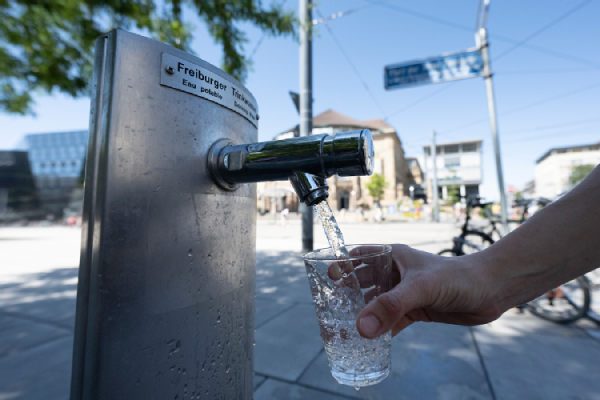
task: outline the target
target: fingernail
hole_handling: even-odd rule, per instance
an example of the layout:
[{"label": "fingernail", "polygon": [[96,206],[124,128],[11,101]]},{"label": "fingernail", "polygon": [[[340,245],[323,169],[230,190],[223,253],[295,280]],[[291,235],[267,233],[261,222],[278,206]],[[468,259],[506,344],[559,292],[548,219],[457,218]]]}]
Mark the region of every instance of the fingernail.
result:
[{"label": "fingernail", "polygon": [[379,329],[381,325],[380,321],[374,316],[372,315],[368,315],[370,316],[363,317],[360,322],[361,330],[368,336],[374,336],[377,332]]}]

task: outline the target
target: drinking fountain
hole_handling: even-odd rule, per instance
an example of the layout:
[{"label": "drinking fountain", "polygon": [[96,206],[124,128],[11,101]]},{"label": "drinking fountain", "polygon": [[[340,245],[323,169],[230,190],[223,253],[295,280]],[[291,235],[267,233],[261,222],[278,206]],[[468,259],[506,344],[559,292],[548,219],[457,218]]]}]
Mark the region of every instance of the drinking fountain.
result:
[{"label": "drinking fountain", "polygon": [[370,131],[364,130],[257,143],[259,110],[253,95],[234,78],[205,61],[167,45],[119,29],[97,38],[92,88],[76,316],[70,399],[114,399],[253,398],[253,362],[257,195],[255,181],[290,180],[300,200],[311,206],[328,197],[326,179],[335,174],[342,176],[370,175],[373,163],[373,146]]}]

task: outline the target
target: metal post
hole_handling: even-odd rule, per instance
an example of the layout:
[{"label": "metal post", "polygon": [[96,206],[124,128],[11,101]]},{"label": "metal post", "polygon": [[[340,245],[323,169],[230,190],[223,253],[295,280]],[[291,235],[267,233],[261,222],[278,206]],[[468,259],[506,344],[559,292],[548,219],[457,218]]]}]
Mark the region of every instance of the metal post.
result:
[{"label": "metal post", "polygon": [[437,155],[436,140],[436,135],[435,131],[432,131],[432,144],[431,148],[432,164],[432,181],[433,201],[434,205],[433,214],[433,221],[437,223],[439,220],[439,198],[438,200],[439,195],[438,191],[437,174],[437,160],[436,153]]},{"label": "metal post", "polygon": [[491,66],[487,37],[485,28],[479,29],[479,41],[480,49],[484,66],[484,77],[486,86],[488,105],[495,155],[497,176],[499,188],[501,208],[501,219],[505,236],[509,231],[507,213],[507,204],[504,186],[503,174],[500,150],[495,102],[493,88]]},{"label": "metal post", "polygon": [[[299,68],[300,72],[300,136],[309,136],[312,131],[312,0],[299,0],[300,32],[300,64]],[[302,252],[308,252],[313,250],[313,212],[312,207],[309,207],[300,201],[299,210],[302,214]]]}]

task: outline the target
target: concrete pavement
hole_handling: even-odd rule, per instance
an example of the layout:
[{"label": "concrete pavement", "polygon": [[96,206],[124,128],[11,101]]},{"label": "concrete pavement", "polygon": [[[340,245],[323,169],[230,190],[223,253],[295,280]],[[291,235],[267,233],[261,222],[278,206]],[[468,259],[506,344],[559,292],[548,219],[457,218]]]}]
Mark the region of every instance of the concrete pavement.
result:
[{"label": "concrete pavement", "polygon": [[[486,326],[470,328],[437,324],[415,324],[393,339],[392,350],[393,371],[383,383],[359,391],[336,383],[329,372],[312,304],[304,267],[300,255],[300,230],[298,221],[291,221],[287,228],[261,220],[258,224],[256,298],[255,399],[461,399],[600,399],[600,329],[588,320],[569,326],[552,324],[530,315],[510,311],[499,320]],[[79,230],[66,228],[0,228],[0,399],[68,399],[72,338],[79,245]],[[448,246],[457,228],[451,224],[397,223],[393,224],[341,224],[347,243],[406,243],[433,253]],[[316,247],[328,245],[318,225],[315,230]]]}]

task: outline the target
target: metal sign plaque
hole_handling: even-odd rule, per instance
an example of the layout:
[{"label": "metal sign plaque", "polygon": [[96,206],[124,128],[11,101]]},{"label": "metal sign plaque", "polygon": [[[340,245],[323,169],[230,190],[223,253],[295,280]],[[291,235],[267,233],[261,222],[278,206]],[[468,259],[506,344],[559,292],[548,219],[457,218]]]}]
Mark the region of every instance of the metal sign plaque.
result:
[{"label": "metal sign plaque", "polygon": [[254,98],[250,96],[246,90],[226,79],[200,66],[167,53],[163,53],[161,65],[161,85],[176,89],[204,98],[228,108],[247,118],[255,127],[259,118],[257,104]]},{"label": "metal sign plaque", "polygon": [[394,65],[386,66],[384,70],[385,89],[392,89],[457,80],[480,76],[483,74],[483,62],[481,52],[477,49],[472,49],[461,52],[448,54]]}]

